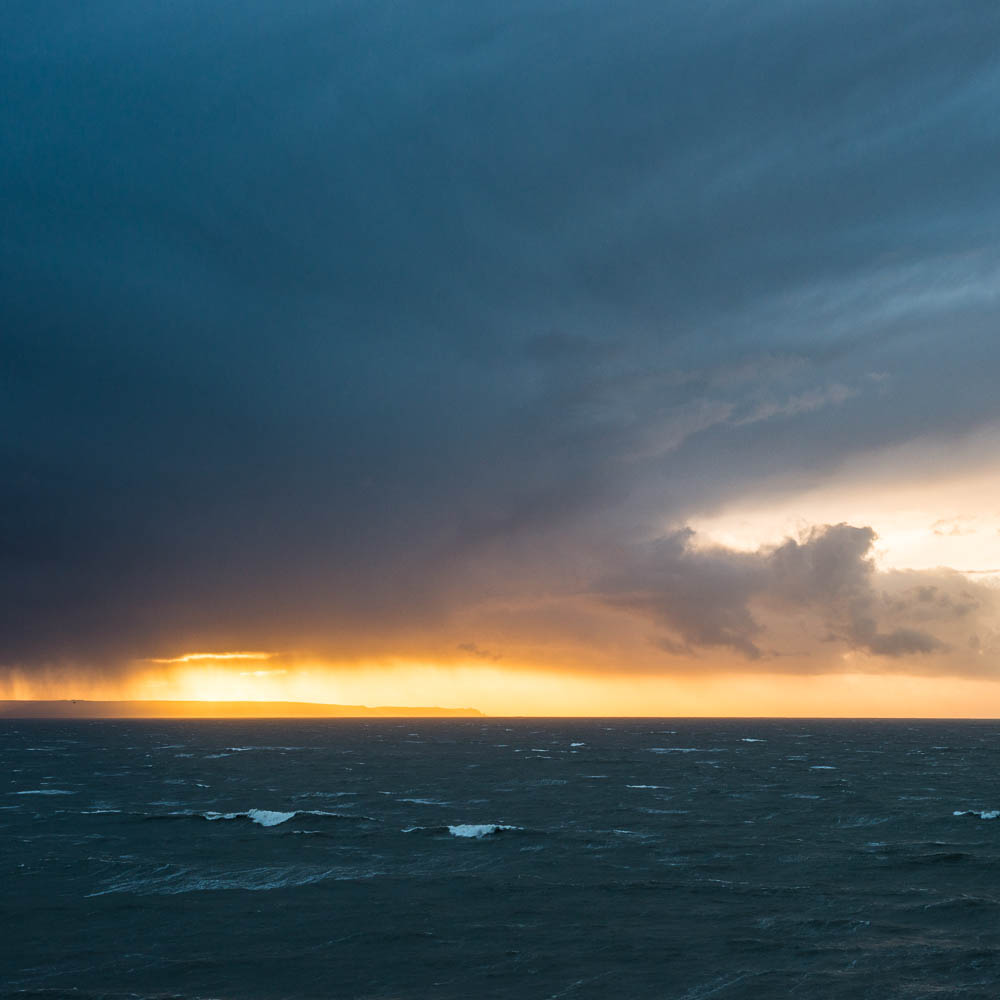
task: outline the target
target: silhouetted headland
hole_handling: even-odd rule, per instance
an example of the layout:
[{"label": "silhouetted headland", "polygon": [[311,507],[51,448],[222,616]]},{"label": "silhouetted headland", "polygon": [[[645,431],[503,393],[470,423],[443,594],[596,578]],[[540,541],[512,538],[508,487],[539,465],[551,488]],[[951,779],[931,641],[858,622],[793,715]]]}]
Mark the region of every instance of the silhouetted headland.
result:
[{"label": "silhouetted headland", "polygon": [[408,717],[479,717],[483,714],[475,708],[459,708],[345,705],[296,702],[137,700],[127,701],[52,700],[0,700],[0,718],[121,718],[307,718]]}]

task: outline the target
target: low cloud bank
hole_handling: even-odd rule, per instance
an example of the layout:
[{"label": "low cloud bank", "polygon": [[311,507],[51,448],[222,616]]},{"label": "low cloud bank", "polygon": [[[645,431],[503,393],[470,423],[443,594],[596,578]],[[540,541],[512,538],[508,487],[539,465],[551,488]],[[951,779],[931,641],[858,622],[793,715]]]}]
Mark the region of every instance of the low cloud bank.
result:
[{"label": "low cloud bank", "polygon": [[732,654],[754,669],[820,673],[834,668],[922,673],[952,672],[979,675],[990,672],[1000,643],[992,625],[996,611],[996,589],[951,570],[880,572],[872,558],[875,530],[843,524],[816,526],[802,536],[750,552],[703,544],[690,529],[679,530],[642,550],[626,568],[599,581],[594,591],[614,609],[645,619],[657,628],[652,641],[676,663],[684,659],[700,660],[710,653]]}]

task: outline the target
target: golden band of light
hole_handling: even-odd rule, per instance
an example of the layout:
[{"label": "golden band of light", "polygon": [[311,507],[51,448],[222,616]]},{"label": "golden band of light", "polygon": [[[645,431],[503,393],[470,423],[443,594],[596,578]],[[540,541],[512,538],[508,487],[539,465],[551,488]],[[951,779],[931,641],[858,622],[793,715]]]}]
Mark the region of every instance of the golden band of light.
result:
[{"label": "golden band of light", "polygon": [[252,651],[248,652],[195,653],[191,653],[171,658],[147,658],[145,662],[165,664],[178,663],[186,663],[200,661],[256,660],[268,660],[277,654],[267,652]]}]

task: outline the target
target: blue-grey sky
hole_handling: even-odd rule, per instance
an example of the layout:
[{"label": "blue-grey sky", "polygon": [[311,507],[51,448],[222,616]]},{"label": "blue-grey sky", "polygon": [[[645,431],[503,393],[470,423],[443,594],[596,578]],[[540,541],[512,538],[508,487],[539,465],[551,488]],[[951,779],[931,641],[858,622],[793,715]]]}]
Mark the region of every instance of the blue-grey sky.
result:
[{"label": "blue-grey sky", "polygon": [[[781,534],[741,548],[689,525],[812,490],[891,492],[896,481],[940,483],[1000,467],[991,434],[1000,417],[1000,181],[1000,8],[991,0],[601,2],[411,3],[371,0],[6,2],[0,15],[0,222],[0,368],[3,372],[1,665],[26,671],[65,664],[101,669],[196,648],[285,650],[337,658],[417,655],[572,665],[576,645],[605,670],[830,669],[856,653],[867,670],[990,674],[994,621],[992,582],[959,566],[884,565],[871,561],[893,518],[871,524],[835,507],[786,542]],[[970,515],[930,490],[925,523]]]}]

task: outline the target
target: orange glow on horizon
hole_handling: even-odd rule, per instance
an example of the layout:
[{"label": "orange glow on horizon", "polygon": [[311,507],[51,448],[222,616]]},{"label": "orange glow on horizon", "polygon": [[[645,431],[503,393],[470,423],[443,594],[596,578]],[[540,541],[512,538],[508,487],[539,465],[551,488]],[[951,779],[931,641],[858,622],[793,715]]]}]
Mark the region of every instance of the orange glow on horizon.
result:
[{"label": "orange glow on horizon", "polygon": [[992,680],[854,673],[816,675],[727,673],[664,675],[606,672],[575,672],[475,663],[440,664],[410,661],[334,665],[322,663],[282,664],[279,669],[240,671],[237,666],[179,659],[117,678],[89,678],[82,675],[14,676],[0,684],[0,699],[296,702],[343,705],[475,708],[490,716],[804,717],[965,718],[1000,717],[1000,684]]},{"label": "orange glow on horizon", "polygon": [[276,654],[268,652],[224,652],[220,653],[191,653],[171,658],[149,658],[143,662],[166,664],[202,661],[258,660],[267,660],[273,658]]}]

